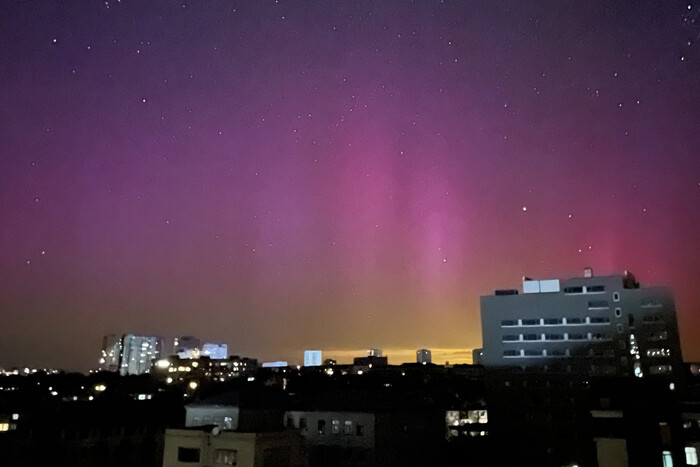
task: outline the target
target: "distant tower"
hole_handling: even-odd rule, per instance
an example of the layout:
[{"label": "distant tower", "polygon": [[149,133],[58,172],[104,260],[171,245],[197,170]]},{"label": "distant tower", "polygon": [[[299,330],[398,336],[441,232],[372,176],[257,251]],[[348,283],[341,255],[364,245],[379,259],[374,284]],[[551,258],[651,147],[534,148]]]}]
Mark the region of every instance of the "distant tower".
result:
[{"label": "distant tower", "polygon": [[227,344],[219,343],[205,343],[202,347],[200,354],[200,356],[204,357],[208,357],[213,360],[227,359],[228,357]]},{"label": "distant tower", "polygon": [[431,351],[427,349],[421,349],[416,352],[417,363],[422,364],[431,364],[432,362]]},{"label": "distant tower", "polygon": [[162,356],[163,338],[158,336],[138,336],[131,334],[125,334],[122,339],[122,351],[119,371],[122,376],[129,375],[137,375],[150,372],[152,362]]},{"label": "distant tower", "polygon": [[374,348],[367,350],[367,356],[370,357],[381,357],[383,356],[382,349]]},{"label": "distant tower", "polygon": [[119,361],[122,349],[121,344],[121,340],[116,334],[108,334],[103,337],[103,340],[101,353],[101,357],[99,361],[101,370],[115,372],[119,370]]},{"label": "distant tower", "polygon": [[308,350],[304,352],[304,366],[320,366],[322,363],[322,351],[318,350]]},{"label": "distant tower", "polygon": [[198,358],[200,353],[201,348],[201,344],[199,339],[193,336],[183,336],[174,339],[173,353],[178,355],[181,358],[189,358],[191,359]]}]

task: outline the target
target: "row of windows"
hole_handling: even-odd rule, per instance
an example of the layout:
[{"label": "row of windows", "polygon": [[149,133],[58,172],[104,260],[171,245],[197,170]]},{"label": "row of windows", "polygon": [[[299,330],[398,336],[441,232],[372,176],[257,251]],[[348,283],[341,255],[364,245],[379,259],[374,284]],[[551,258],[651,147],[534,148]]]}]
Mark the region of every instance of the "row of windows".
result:
[{"label": "row of windows", "polygon": [[569,318],[540,318],[518,319],[505,319],[501,321],[501,327],[543,326],[579,325],[593,324],[606,324],[610,323],[610,318],[606,317],[587,317],[583,318],[575,317]]},{"label": "row of windows", "polygon": [[[212,462],[216,465],[237,465],[237,450],[229,449],[214,449]],[[185,463],[199,463],[201,456],[201,449],[199,448],[178,447],[178,462]]]},{"label": "row of windows", "polygon": [[570,349],[509,349],[503,351],[503,357],[506,358],[542,357],[570,357],[574,356],[581,357],[593,357],[614,358],[616,355],[614,349],[588,349],[588,351],[584,353],[572,353]]},{"label": "row of windows", "polygon": [[511,334],[502,336],[502,342],[506,343],[513,342],[523,342],[558,341],[589,341],[593,340],[597,341],[602,340],[610,340],[610,336],[605,334],[597,333],[563,333],[565,334],[549,333],[536,334]]},{"label": "row of windows", "polygon": [[590,286],[579,286],[565,287],[562,291],[566,294],[572,294],[595,293],[601,293],[605,291],[604,285],[594,285]]},{"label": "row of windows", "polygon": [[[343,434],[347,435],[364,436],[364,426],[360,424],[355,424],[350,420],[345,420],[342,425],[342,430]],[[332,419],[331,422],[331,434],[341,434],[341,423],[339,419]],[[317,425],[317,430],[318,434],[326,434],[326,426],[327,424],[325,420],[318,420]]]}]

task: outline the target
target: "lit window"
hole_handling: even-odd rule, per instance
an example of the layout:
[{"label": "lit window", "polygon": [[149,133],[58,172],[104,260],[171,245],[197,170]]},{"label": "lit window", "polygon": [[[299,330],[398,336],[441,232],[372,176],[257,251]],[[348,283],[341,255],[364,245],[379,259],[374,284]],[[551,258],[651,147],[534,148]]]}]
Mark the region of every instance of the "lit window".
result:
[{"label": "lit window", "polygon": [[685,447],[686,463],[688,465],[698,465],[698,460],[697,449],[694,447]]},{"label": "lit window", "polygon": [[662,454],[663,463],[663,467],[673,467],[673,459],[670,451],[663,451]]},{"label": "lit window", "polygon": [[9,424],[7,423],[0,423],[0,432],[9,431]]},{"label": "lit window", "polygon": [[348,435],[352,433],[352,427],[353,423],[351,420],[347,420],[345,421],[344,422],[344,434],[346,434]]},{"label": "lit window", "polygon": [[332,429],[332,434],[339,434],[340,432],[340,421],[336,419],[332,420],[332,426],[331,431]]},{"label": "lit window", "polygon": [[199,463],[200,459],[200,448],[194,448],[178,447],[178,462],[187,463]]},{"label": "lit window", "polygon": [[237,451],[230,449],[214,449],[214,464],[223,465],[237,465]]}]

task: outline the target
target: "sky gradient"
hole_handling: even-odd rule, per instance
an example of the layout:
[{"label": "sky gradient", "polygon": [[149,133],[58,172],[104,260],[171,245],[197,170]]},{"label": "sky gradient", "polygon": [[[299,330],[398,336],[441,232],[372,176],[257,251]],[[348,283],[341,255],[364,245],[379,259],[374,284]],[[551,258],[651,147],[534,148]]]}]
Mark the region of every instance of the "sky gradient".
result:
[{"label": "sky gradient", "polygon": [[0,6],[0,366],[49,366],[83,371],[96,366],[103,334],[195,335],[204,341],[224,341],[232,354],[301,363],[304,348],[330,349],[347,361],[352,349],[383,347],[394,364],[420,347],[435,348],[457,361],[480,344],[479,296],[520,285],[521,277],[568,278],[590,266],[598,276],[633,271],[642,285],[666,285],[674,288],[684,357],[700,361],[700,6],[696,1],[502,1],[255,1],[183,1],[33,2],[9,0]]}]

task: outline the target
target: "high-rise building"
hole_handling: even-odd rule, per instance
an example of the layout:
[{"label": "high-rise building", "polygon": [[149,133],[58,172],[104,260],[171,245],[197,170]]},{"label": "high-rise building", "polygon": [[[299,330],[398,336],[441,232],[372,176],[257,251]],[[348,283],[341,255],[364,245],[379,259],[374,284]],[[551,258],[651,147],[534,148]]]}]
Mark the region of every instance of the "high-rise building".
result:
[{"label": "high-rise building", "polygon": [[515,289],[497,290],[494,295],[481,297],[481,312],[483,351],[480,362],[487,367],[518,367],[526,370],[538,368],[547,370],[587,374],[620,376],[633,375],[637,377],[678,375],[682,368],[682,361],[673,295],[667,287],[640,287],[633,275],[627,272],[623,276],[594,277],[591,270],[587,269],[582,277],[565,280],[538,280],[524,279],[522,293]]},{"label": "high-rise building", "polygon": [[119,365],[122,347],[121,346],[121,338],[114,334],[108,334],[103,337],[103,340],[101,353],[101,357],[99,361],[101,370],[115,372],[119,370]]},{"label": "high-rise building", "polygon": [[200,340],[193,336],[183,336],[174,338],[173,347],[173,353],[178,355],[181,358],[195,359],[199,357],[201,350]]},{"label": "high-rise building", "polygon": [[322,351],[318,350],[308,350],[304,352],[304,366],[308,367],[309,366],[321,366],[322,362]]},{"label": "high-rise building", "polygon": [[417,363],[422,364],[430,364],[432,363],[431,352],[430,350],[426,349],[421,349],[416,352]]},{"label": "high-rise building", "polygon": [[160,358],[162,354],[163,338],[158,336],[139,336],[131,334],[125,334],[122,339],[122,353],[120,363],[120,373],[122,376],[127,375],[136,375],[150,372],[151,367],[153,360]]},{"label": "high-rise building", "polygon": [[208,357],[211,359],[227,359],[228,357],[227,344],[219,343],[205,343],[202,347],[200,354],[200,356],[204,357]]}]

